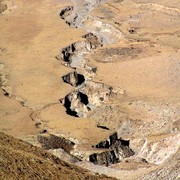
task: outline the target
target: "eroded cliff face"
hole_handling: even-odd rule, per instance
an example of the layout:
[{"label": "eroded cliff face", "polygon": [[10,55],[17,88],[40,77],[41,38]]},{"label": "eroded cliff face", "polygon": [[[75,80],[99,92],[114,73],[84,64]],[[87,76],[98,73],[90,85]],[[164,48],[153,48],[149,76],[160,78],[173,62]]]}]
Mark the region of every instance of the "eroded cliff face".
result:
[{"label": "eroded cliff face", "polygon": [[[98,0],[75,0],[68,2],[62,1],[48,1],[44,9],[41,4],[37,3],[39,7],[38,11],[41,15],[36,25],[41,22],[41,27],[36,27],[37,34],[29,35],[32,40],[24,41],[30,43],[29,47],[24,49],[25,57],[29,57],[28,48],[36,49],[35,44],[40,43],[38,52],[41,56],[40,60],[31,53],[31,58],[17,63],[18,71],[10,69],[15,63],[2,47],[1,52],[4,58],[7,58],[7,62],[3,61],[0,67],[1,86],[5,98],[20,102],[20,108],[25,108],[30,119],[29,123],[34,126],[34,132],[39,136],[21,135],[23,139],[46,149],[60,158],[98,173],[122,179],[160,179],[165,178],[176,179],[178,175],[178,167],[179,139],[179,96],[178,87],[180,83],[179,74],[179,64],[178,60],[180,56],[179,46],[180,4],[175,2],[162,1],[156,2],[152,0],[145,2],[134,0],[119,1],[111,0],[104,1]],[[33,75],[36,84],[31,90],[30,87]],[[21,59],[20,52],[21,46],[17,46],[18,54],[17,59]],[[41,42],[46,42],[52,40],[46,49]],[[41,17],[47,16],[50,18],[45,22],[41,21]],[[59,11],[60,20],[54,15]],[[19,78],[28,74],[30,78]],[[36,10],[31,18],[37,17]],[[49,38],[55,34],[57,34],[57,38]],[[42,90],[39,96],[36,90]],[[16,16],[21,17],[21,10]],[[49,31],[56,24],[55,30]],[[38,6],[33,3],[31,8]],[[48,9],[52,4],[54,9]],[[17,86],[22,80],[21,87]],[[25,7],[20,3],[18,7]],[[164,168],[167,164],[168,170]]]},{"label": "eroded cliff face", "polygon": [[104,152],[99,153],[95,153],[91,155],[90,154],[89,160],[95,164],[99,164],[101,165],[105,164],[107,166],[120,162],[123,159],[134,155],[135,154],[129,147],[129,141],[124,140],[120,138],[119,140],[118,138],[118,134],[116,133],[112,134],[106,141],[102,141],[97,144],[98,145],[93,146],[94,148],[101,149],[105,149]]}]

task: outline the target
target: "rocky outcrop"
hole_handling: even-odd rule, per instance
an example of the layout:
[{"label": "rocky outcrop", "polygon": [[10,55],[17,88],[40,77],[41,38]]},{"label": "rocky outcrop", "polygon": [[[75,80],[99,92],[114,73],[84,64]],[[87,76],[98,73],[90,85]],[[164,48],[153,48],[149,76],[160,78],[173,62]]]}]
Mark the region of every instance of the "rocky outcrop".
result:
[{"label": "rocky outcrop", "polygon": [[96,7],[103,2],[106,2],[106,0],[94,0],[92,1],[85,1],[80,4],[78,2],[78,5],[75,3],[77,3],[75,0],[74,3],[74,7],[68,7],[62,10],[60,14],[61,18],[65,19],[66,23],[73,27],[85,29],[87,32],[92,33],[98,37],[99,41],[100,42],[101,42],[104,44],[110,44],[115,43],[122,39],[124,39],[124,37],[122,33],[119,29],[117,29],[111,25],[101,21],[97,17],[95,18],[90,15],[90,12]]},{"label": "rocky outcrop", "polygon": [[91,110],[88,105],[89,103],[88,96],[85,94],[84,94],[78,90],[76,90],[67,95],[66,96],[64,99],[60,100],[61,104],[62,102],[63,104],[66,109],[66,113],[72,116],[77,117],[85,117],[87,113],[87,112]]},{"label": "rocky outcrop", "polygon": [[63,81],[71,85],[76,87],[77,86],[82,85],[85,81],[85,79],[83,75],[79,74],[75,71],[70,73],[69,73],[66,75],[62,76]]},{"label": "rocky outcrop", "polygon": [[118,42],[119,41],[124,39],[124,35],[123,34],[120,30],[115,28],[115,27],[111,25],[101,21],[96,18],[90,16],[87,22],[84,26],[85,29],[94,34],[98,37],[100,42],[104,45],[113,44]]},{"label": "rocky outcrop", "polygon": [[154,141],[146,140],[144,143],[137,156],[138,156],[145,159],[149,163],[157,164],[158,165],[164,163],[170,157],[177,153],[179,149],[180,139],[180,134],[176,133],[178,134],[173,134],[170,136],[165,136],[164,138]]},{"label": "rocky outcrop", "polygon": [[118,163],[119,161],[115,154],[116,153],[112,150],[108,151],[105,151],[101,153],[95,153],[89,156],[89,161],[94,163],[95,164],[104,165],[108,166],[112,164]]},{"label": "rocky outcrop", "polygon": [[88,117],[89,112],[92,110],[93,110],[102,104],[107,102],[111,99],[116,97],[116,96],[124,94],[124,92],[123,90],[118,88],[114,88],[114,87],[99,83],[88,81],[89,82],[84,82],[84,84],[78,89],[76,89],[72,92],[67,95],[65,95],[67,96],[59,101],[65,106],[67,114],[77,117]]},{"label": "rocky outcrop", "polygon": [[52,149],[57,149],[61,148],[62,149],[66,152],[70,153],[71,150],[73,150],[73,145],[74,147],[75,143],[67,139],[66,139],[63,137],[50,134],[51,135],[46,134],[40,135],[38,135],[38,140],[40,144],[41,144],[43,148],[47,150]]},{"label": "rocky outcrop", "polygon": [[84,56],[90,52],[92,50],[97,48],[95,47],[101,46],[101,45],[98,41],[97,37],[93,35],[89,35],[87,38],[86,35],[82,37],[86,38],[85,39],[84,41],[76,42],[66,47],[61,50],[61,56],[64,62],[65,67],[66,66],[69,66],[73,68],[76,68],[83,67],[85,63],[84,60]]},{"label": "rocky outcrop", "polygon": [[79,3],[73,0],[72,1],[75,7],[69,6],[67,7],[60,12],[60,14],[61,18],[65,19],[67,24],[71,25],[70,26],[78,28],[83,26],[84,21],[88,19],[90,17],[89,14],[91,11],[101,3],[107,1],[105,0],[98,0],[86,1],[82,1],[82,3]]},{"label": "rocky outcrop", "polygon": [[[102,150],[102,152],[98,153],[91,154],[89,157],[89,161],[94,163],[95,164],[104,165],[108,166],[112,164],[118,163],[119,162],[123,159],[134,155],[135,153],[131,150],[129,146],[129,142],[128,140],[124,140],[118,137],[117,133],[113,133],[107,140],[101,142],[94,146],[92,147]],[[105,149],[104,152],[102,149]]]}]

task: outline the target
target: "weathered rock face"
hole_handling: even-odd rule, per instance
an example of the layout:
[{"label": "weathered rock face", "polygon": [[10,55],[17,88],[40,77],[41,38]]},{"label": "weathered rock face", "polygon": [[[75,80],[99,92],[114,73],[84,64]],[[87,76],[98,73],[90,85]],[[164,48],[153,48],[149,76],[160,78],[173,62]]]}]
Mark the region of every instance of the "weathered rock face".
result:
[{"label": "weathered rock face", "polygon": [[66,108],[66,112],[71,115],[74,116],[83,117],[87,117],[90,111],[93,110],[102,104],[109,101],[109,100],[114,98],[119,95],[123,95],[124,93],[124,91],[123,90],[118,88],[114,88],[110,86],[98,83],[88,81],[87,83],[85,82],[82,87],[81,87],[78,89],[76,89],[65,97],[65,98],[60,100],[60,101]]},{"label": "weathered rock face", "polygon": [[73,27],[76,27],[85,29],[87,32],[95,34],[98,38],[100,43],[101,42],[104,44],[108,44],[115,43],[122,39],[124,39],[124,37],[121,31],[113,26],[104,22],[98,20],[98,19],[91,16],[90,13],[93,9],[103,2],[106,2],[106,0],[94,0],[92,1],[82,1],[82,3],[80,4],[75,1],[73,1],[74,3],[74,8],[70,7],[68,7],[62,10],[60,14],[60,16],[64,19],[65,16],[66,23]]},{"label": "weathered rock face", "polygon": [[62,60],[63,58],[64,64],[65,66],[69,66],[73,68],[76,68],[84,66],[85,62],[84,61],[84,56],[92,50],[101,45],[98,41],[97,37],[93,35],[89,35],[88,37],[84,36],[82,37],[86,37],[84,41],[76,42],[62,49],[61,54]]},{"label": "weathered rock face", "polygon": [[177,135],[166,137],[165,137],[157,141],[153,141],[153,142],[147,140],[145,141],[143,146],[139,152],[138,155],[140,157],[146,159],[146,160],[148,163],[161,164],[166,161],[170,157],[174,154],[178,152],[180,140],[180,136],[179,134],[175,134]]},{"label": "weathered rock face", "polygon": [[76,90],[66,96],[64,99],[60,100],[63,104],[66,109],[67,114],[72,115],[70,116],[81,117],[85,117],[88,112],[89,111],[91,110],[88,106],[89,103],[88,96],[77,90],[76,92]]},{"label": "weathered rock face", "polygon": [[91,32],[97,36],[99,37],[99,41],[104,45],[113,44],[119,42],[120,40],[124,40],[124,36],[121,31],[117,29],[111,25],[104,22],[98,20],[90,16],[86,23],[83,27],[84,28],[90,32]]},{"label": "weathered rock face", "polygon": [[65,75],[62,77],[63,81],[73,86],[78,86],[84,83],[85,81],[85,79],[83,75],[77,73],[77,72],[73,72],[71,73],[67,73],[69,74]]},{"label": "weathered rock face", "polygon": [[69,140],[64,138],[64,137],[53,135],[49,134],[51,135],[47,135],[47,134],[45,135],[38,135],[38,140],[40,144],[41,142],[42,147],[47,150],[52,149],[57,149],[61,148],[62,149],[66,152],[70,153],[71,150],[73,150],[73,145],[74,147],[75,143]]},{"label": "weathered rock face", "polygon": [[88,19],[89,17],[89,13],[96,7],[101,3],[107,1],[105,0],[99,0],[85,1],[81,1],[81,3],[76,2],[78,1],[72,0],[74,7],[69,6],[62,10],[60,14],[61,17],[66,19],[66,23],[73,27],[81,27],[83,25],[84,21]]},{"label": "weathered rock face", "polygon": [[104,165],[108,166],[112,164],[118,163],[119,162],[123,159],[134,155],[135,154],[129,147],[129,141],[123,140],[120,138],[119,140],[117,133],[115,133],[109,137],[110,138],[104,141],[103,141],[92,147],[100,149],[105,149],[103,152],[99,153],[95,153],[89,156],[89,161],[94,163],[95,164]]},{"label": "weathered rock face", "polygon": [[90,154],[89,161],[94,163],[95,164],[104,165],[108,166],[112,164],[118,163],[119,161],[115,154],[116,153],[112,150],[108,151],[107,151],[97,154],[99,153],[95,153],[91,155]]},{"label": "weathered rock face", "polygon": [[62,52],[62,58],[64,61],[65,66],[71,66],[72,68],[76,68],[81,65],[82,62],[83,64],[83,55],[87,53],[91,50],[92,46],[92,44],[88,42],[82,41],[83,42],[78,42],[74,43],[67,47],[62,49],[61,54]]}]

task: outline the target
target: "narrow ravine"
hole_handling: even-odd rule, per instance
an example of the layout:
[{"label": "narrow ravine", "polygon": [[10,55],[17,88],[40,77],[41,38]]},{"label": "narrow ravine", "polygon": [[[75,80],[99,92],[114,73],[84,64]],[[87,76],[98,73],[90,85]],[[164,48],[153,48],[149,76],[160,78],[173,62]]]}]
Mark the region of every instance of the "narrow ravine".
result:
[{"label": "narrow ravine", "polygon": [[[64,65],[72,68],[72,72],[62,76],[64,83],[67,83],[74,87],[74,90],[68,94],[62,99],[60,101],[66,109],[66,113],[71,116],[78,117],[87,117],[90,112],[111,99],[124,94],[123,90],[119,88],[110,86],[103,83],[99,83],[92,81],[96,74],[97,67],[92,67],[88,65],[87,61],[87,55],[91,54],[96,49],[108,44],[112,44],[115,43],[122,38],[122,34],[117,30],[113,27],[98,20],[90,16],[89,13],[93,8],[98,6],[103,1],[93,2],[88,2],[82,5],[83,7],[80,11],[78,7],[68,6],[60,12],[61,19],[64,19],[67,24],[73,27],[85,29],[88,33],[81,38],[85,39],[82,41],[76,42],[62,49],[61,54],[62,59]],[[109,140],[103,141],[93,147],[95,151],[99,152],[89,155],[89,161],[95,164],[104,165],[109,166],[109,165],[117,163],[123,159],[134,155],[134,153],[129,147],[129,140],[126,144],[124,140],[118,138],[117,132],[109,137]],[[88,19],[88,20],[92,21],[92,25],[90,29],[84,25],[84,21]],[[99,125],[97,127],[108,130],[110,128]],[[112,33],[115,37],[115,39],[112,38]]]},{"label": "narrow ravine", "polygon": [[[87,62],[87,55],[91,54],[96,49],[108,44],[116,43],[118,41],[123,37],[121,32],[110,25],[102,22],[90,16],[89,13],[91,11],[101,3],[105,1],[94,1],[90,2],[84,2],[81,8],[69,6],[62,10],[60,13],[61,18],[64,19],[67,24],[74,27],[85,29],[88,33],[82,37],[85,40],[78,42],[76,42],[62,49],[61,54],[62,59],[65,66],[71,67],[73,71],[67,74],[62,77],[63,81],[75,87],[73,92],[69,94],[63,99],[59,100],[65,106],[67,114],[77,117],[87,117],[89,112],[99,106],[103,103],[108,101],[112,96],[120,94],[124,94],[124,92],[121,88],[114,87],[101,83],[94,82],[93,79],[96,74],[97,68],[89,66]],[[87,19],[92,22],[91,29],[83,23]]]},{"label": "narrow ravine", "polygon": [[[178,91],[179,79],[179,43],[180,31],[178,31],[180,6],[175,0],[170,3],[162,0],[155,4],[152,0],[145,2],[126,0],[73,0],[69,1],[63,0],[49,0],[44,3],[40,1],[32,2],[16,0],[12,2],[2,0],[1,6],[2,26],[0,54],[1,58],[0,65],[0,75],[1,101],[0,112],[1,122],[0,127],[2,132],[9,133],[33,145],[37,146],[71,164],[85,168],[93,173],[103,174],[120,179],[174,179],[178,178],[180,137],[179,130],[179,95]],[[19,28],[20,24],[17,22],[22,22],[24,28]]]}]

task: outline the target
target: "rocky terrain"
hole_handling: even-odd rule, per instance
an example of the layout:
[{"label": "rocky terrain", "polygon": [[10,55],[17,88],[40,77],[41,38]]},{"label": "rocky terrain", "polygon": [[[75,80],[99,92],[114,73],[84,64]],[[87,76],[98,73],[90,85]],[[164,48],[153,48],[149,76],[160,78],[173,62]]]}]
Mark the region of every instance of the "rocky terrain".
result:
[{"label": "rocky terrain", "polygon": [[[16,160],[12,158],[16,153],[20,154],[20,159],[26,163],[21,165],[31,170],[23,177],[31,177],[32,172],[36,173],[36,167],[40,167],[45,170],[46,164],[37,162],[32,167],[29,158],[34,155],[27,153],[27,151],[17,152],[17,147],[13,145],[14,141],[22,143],[12,137],[21,139],[41,148],[55,155],[49,155],[75,165],[70,168],[77,179],[96,178],[81,173],[80,166],[93,172],[120,179],[179,179],[179,146],[180,142],[179,125],[179,104],[180,96],[179,92],[180,80],[180,3],[176,1],[161,0],[157,1],[151,0],[144,1],[138,0],[53,0],[38,1],[0,0],[0,6],[1,32],[0,57],[0,131],[13,136],[2,134],[1,140],[3,144],[7,137],[12,143],[6,148],[1,148],[1,156],[9,162]],[[63,171],[57,171],[57,162],[52,161],[48,167],[46,179],[55,179],[64,175],[63,179],[72,179],[72,176],[66,176],[69,166],[63,165]],[[13,176],[12,172],[7,176],[8,168],[3,166],[5,160],[1,158],[2,177],[8,178]],[[16,169],[14,177],[19,177],[18,170],[12,165],[10,169]],[[26,143],[25,148],[29,148],[28,152],[35,147]],[[107,177],[99,175],[95,177],[102,179]],[[44,174],[39,173],[37,177],[41,178]],[[54,178],[49,174],[56,172]],[[76,174],[72,168],[78,168]]]},{"label": "rocky terrain", "polygon": [[44,151],[40,148],[35,147],[28,143],[18,140],[11,136],[5,134],[0,132],[0,150],[1,160],[0,165],[1,169],[0,174],[1,179],[78,179],[101,179],[105,180],[112,179],[102,175],[103,176],[96,175],[84,169],[70,164],[63,161],[57,157],[49,153]]}]

